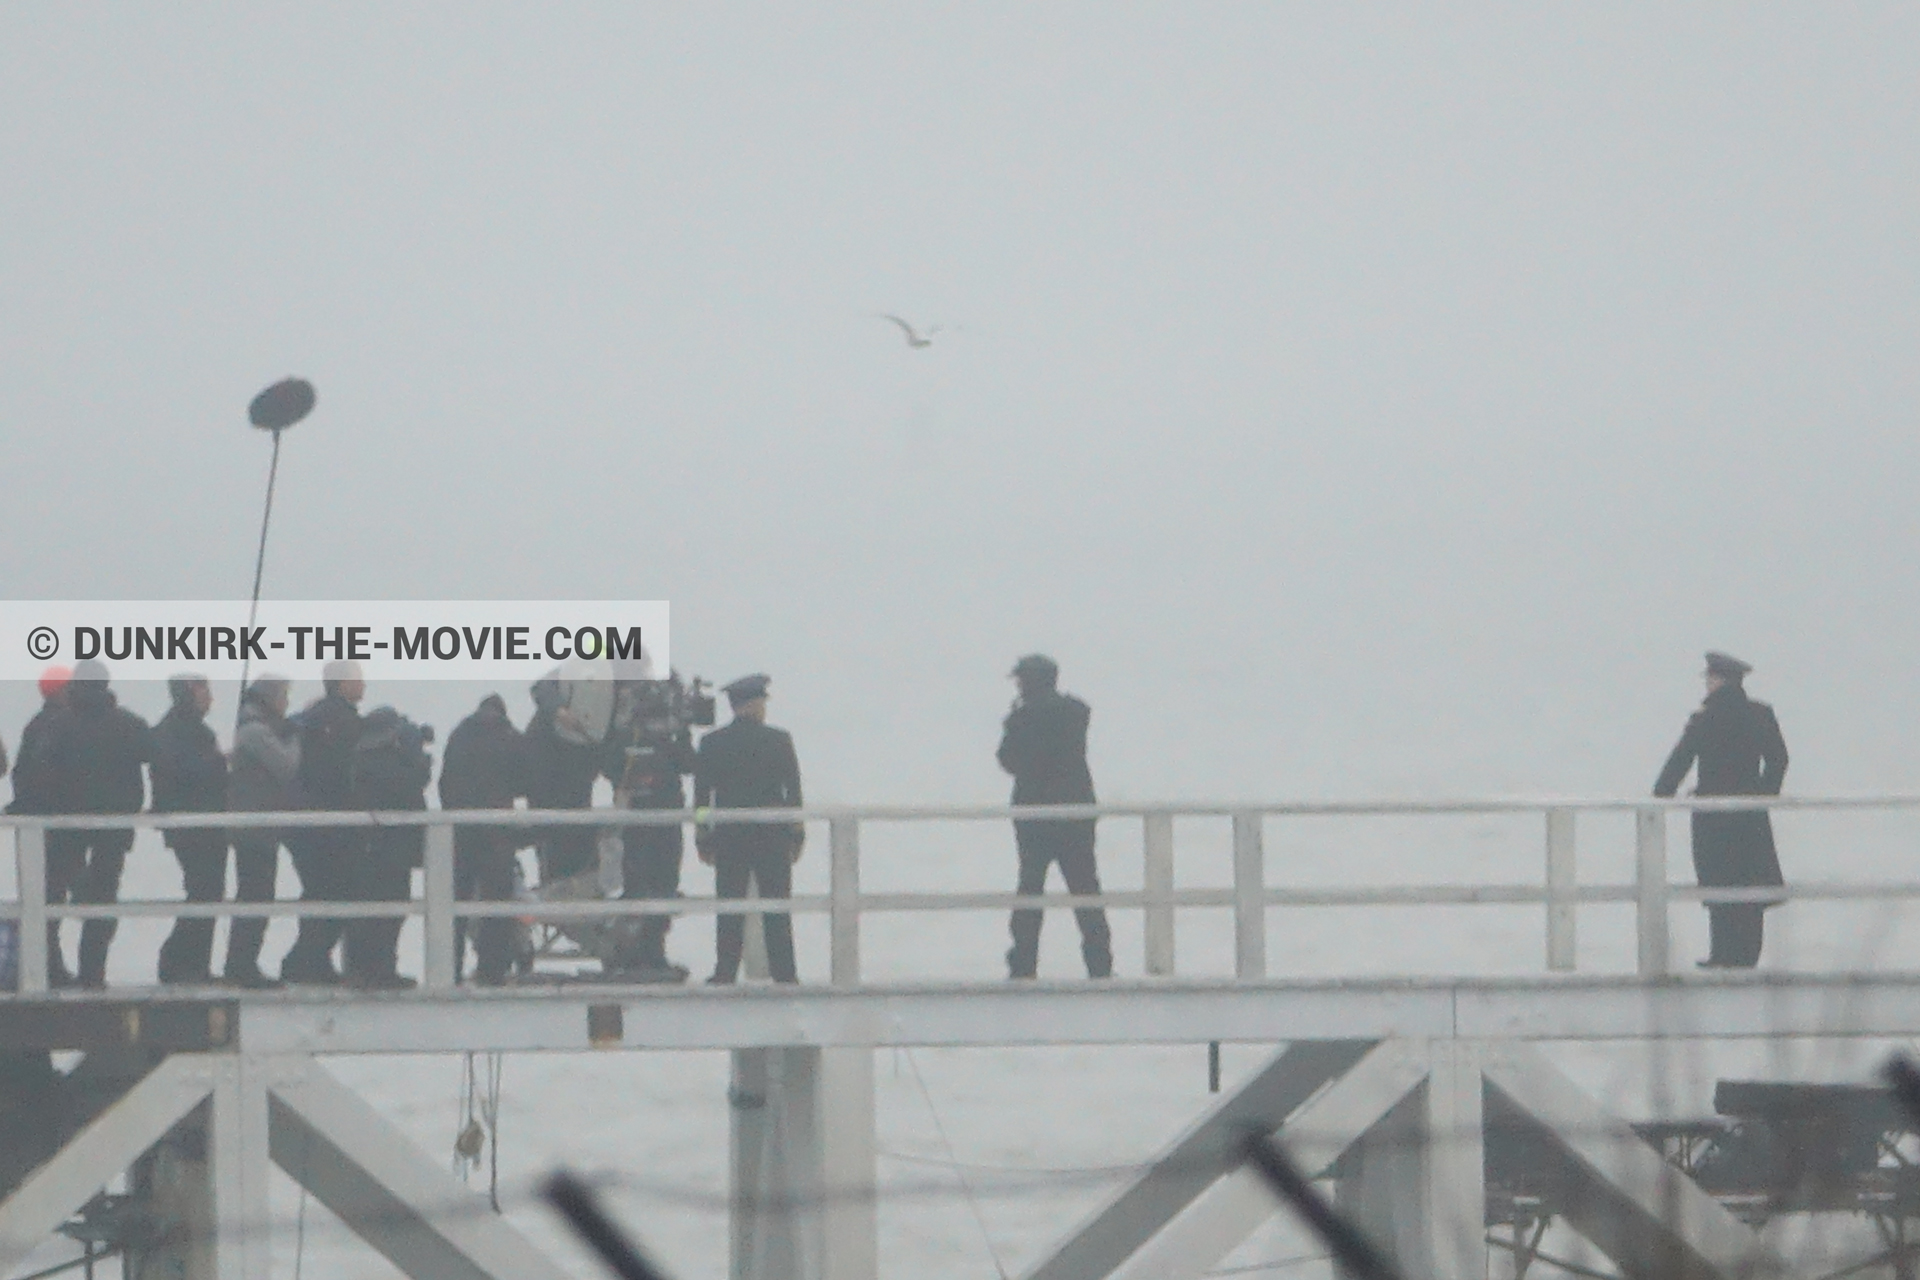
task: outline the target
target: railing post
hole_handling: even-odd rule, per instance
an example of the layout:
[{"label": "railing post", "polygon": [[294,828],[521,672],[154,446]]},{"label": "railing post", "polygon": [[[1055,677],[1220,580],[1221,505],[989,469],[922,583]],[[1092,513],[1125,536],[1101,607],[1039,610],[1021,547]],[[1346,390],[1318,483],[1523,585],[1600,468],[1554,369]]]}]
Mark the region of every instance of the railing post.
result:
[{"label": "railing post", "polygon": [[17,881],[20,911],[18,919],[18,990],[24,994],[43,994],[48,989],[49,947],[46,908],[46,866],[45,849],[46,827],[39,825],[25,825],[16,829]]},{"label": "railing post", "polygon": [[1577,923],[1576,892],[1577,886],[1576,813],[1571,809],[1555,808],[1546,812],[1546,963],[1550,970],[1571,972],[1577,968]]},{"label": "railing post", "polygon": [[1144,863],[1143,886],[1146,903],[1144,911],[1145,973],[1150,976],[1171,976],[1175,971],[1175,916],[1172,900],[1174,881],[1173,850],[1173,819],[1171,813],[1150,813],[1144,816]]},{"label": "railing post", "polygon": [[1636,809],[1636,907],[1639,974],[1644,977],[1665,976],[1669,965],[1669,939],[1666,831],[1666,813],[1661,808]]},{"label": "railing post", "polygon": [[1238,812],[1232,815],[1233,849],[1235,963],[1236,978],[1255,979],[1266,977],[1265,893],[1263,815],[1257,812]]},{"label": "railing post", "polygon": [[453,828],[449,823],[435,822],[427,827],[424,857],[424,986],[431,990],[445,990],[455,987],[455,916]]},{"label": "railing post", "polygon": [[830,983],[836,986],[855,986],[860,982],[860,882],[858,818],[847,816],[831,818],[829,823],[830,863]]}]

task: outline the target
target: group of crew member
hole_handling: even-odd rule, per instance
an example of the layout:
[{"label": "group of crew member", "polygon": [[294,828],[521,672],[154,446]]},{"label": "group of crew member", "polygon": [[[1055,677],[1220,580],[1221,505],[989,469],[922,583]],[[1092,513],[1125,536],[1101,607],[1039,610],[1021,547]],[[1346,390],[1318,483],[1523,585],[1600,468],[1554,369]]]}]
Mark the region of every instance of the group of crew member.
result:
[{"label": "group of crew member", "polygon": [[[23,730],[13,767],[13,814],[127,816],[143,809],[149,770],[156,813],[424,810],[431,771],[430,732],[386,706],[362,716],[366,680],[355,662],[332,662],[323,673],[323,697],[292,717],[287,679],[266,675],[245,688],[231,753],[223,753],[207,718],[214,702],[209,681],[190,674],[169,680],[170,709],[154,727],[118,704],[103,664],[89,660],[42,675],[42,707]],[[688,802],[682,778],[692,775],[698,857],[713,868],[718,899],[786,899],[806,837],[803,823],[726,821],[725,810],[802,807],[803,793],[793,737],[767,723],[770,677],[754,674],[725,686],[733,720],[693,745],[689,727],[612,742],[584,731],[554,676],[533,685],[534,713],[523,732],[514,728],[504,699],[492,693],[448,737],[438,793],[444,809],[586,809],[602,775],[626,809],[681,810]],[[238,902],[271,902],[283,843],[299,876],[305,902],[404,902],[423,851],[422,826],[309,825],[289,830],[239,825],[164,827],[189,903],[221,901],[231,849]],[[1747,663],[1716,651],[1706,656],[1706,697],[1660,772],[1654,794],[1669,798],[1697,765],[1699,796],[1779,795],[1789,756],[1773,708],[1746,695]],[[1087,758],[1089,705],[1058,688],[1059,665],[1035,653],[1013,667],[1018,691],[996,752],[1018,806],[1092,806],[1096,797]],[[260,967],[266,918],[234,918],[221,980],[239,987],[344,983],[375,989],[413,986],[396,968],[400,915],[343,918],[305,913],[276,980]],[[1761,809],[1692,814],[1693,859],[1702,886],[1748,888],[1784,884],[1767,813]],[[107,824],[48,831],[45,890],[50,905],[116,902],[133,831]],[[1015,822],[1019,895],[1040,895],[1055,864],[1072,895],[1100,895],[1093,818],[1025,818]],[[521,827],[462,823],[454,832],[456,894],[462,901],[507,901],[516,894]],[[654,901],[678,896],[684,848],[680,824],[632,824],[620,831],[623,897]],[[1708,902],[1711,947],[1702,967],[1753,967],[1759,960],[1766,902]],[[596,826],[548,824],[532,833],[543,886],[598,872]],[[157,975],[164,984],[212,983],[213,919],[180,918],[160,950]],[[67,969],[57,921],[47,926],[51,983],[101,989],[116,921],[96,917],[81,924],[77,970]],[[505,982],[516,959],[514,922],[490,915],[456,927],[457,973],[471,935],[478,983]],[[668,914],[645,915],[613,969],[686,974],[665,957]],[[1024,907],[1011,913],[1008,976],[1031,980],[1037,973],[1042,910]],[[1100,906],[1075,908],[1087,976],[1112,975],[1111,930]],[[788,914],[763,913],[769,975],[779,984],[799,981]],[[718,918],[713,984],[737,981],[746,917],[728,911]]]}]

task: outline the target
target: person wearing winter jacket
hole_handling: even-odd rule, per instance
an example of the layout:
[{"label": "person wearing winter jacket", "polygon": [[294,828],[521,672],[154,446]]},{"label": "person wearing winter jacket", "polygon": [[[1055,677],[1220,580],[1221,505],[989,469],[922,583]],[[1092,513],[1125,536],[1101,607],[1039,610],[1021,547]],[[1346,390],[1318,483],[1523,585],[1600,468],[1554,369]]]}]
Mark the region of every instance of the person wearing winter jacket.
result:
[{"label": "person wearing winter jacket", "polygon": [[[251,684],[243,696],[228,775],[227,808],[237,812],[289,812],[305,808],[299,786],[300,746],[299,732],[288,716],[290,684],[283,676],[263,676]],[[279,850],[286,834],[278,828],[236,828],[231,833],[238,902],[271,902],[275,895]],[[228,983],[239,987],[266,988],[281,985],[260,970],[259,960],[268,923],[265,917],[236,917],[233,922],[223,975]]]},{"label": "person wearing winter jacket", "polygon": [[[445,747],[438,787],[443,809],[510,809],[526,790],[522,736],[510,720],[504,699],[494,692],[452,730]],[[502,826],[465,825],[454,828],[456,896],[463,901],[509,901],[514,895],[516,853],[521,838],[515,829]],[[475,979],[484,986],[504,983],[513,960],[514,923],[503,917],[482,917],[471,930],[464,916],[455,924],[455,973],[462,972],[466,939],[471,931],[478,963]]]},{"label": "person wearing winter jacket", "polygon": [[[13,797],[6,810],[9,814],[42,815],[59,812],[55,781],[48,769],[46,746],[53,726],[67,711],[67,690],[73,674],[70,668],[58,665],[46,667],[37,684],[44,703],[23,729],[12,771]],[[49,905],[67,904],[78,890],[79,874],[85,864],[76,866],[64,841],[50,841],[45,847],[46,900]],[[58,920],[47,924],[49,982],[55,988],[73,986],[73,977],[65,962]]]},{"label": "person wearing winter jacket", "polygon": [[[120,706],[109,688],[109,673],[104,664],[90,658],[77,664],[67,690],[67,710],[49,724],[44,757],[50,813],[107,815],[139,813],[146,801],[145,764],[153,757],[152,730],[144,719]],[[129,827],[99,827],[48,832],[48,863],[70,866],[76,879],[73,900],[86,905],[116,902],[126,857],[134,840]],[[82,926],[77,981],[84,988],[103,989],[108,951],[118,926],[114,919],[89,919]]]},{"label": "person wearing winter jacket", "polygon": [[[297,777],[305,807],[317,810],[345,810],[355,807],[350,791],[351,758],[362,731],[358,705],[365,695],[365,679],[357,662],[342,660],[329,663],[323,671],[324,696],[299,713],[298,719],[300,756]],[[367,833],[353,827],[323,827],[293,830],[287,843],[301,882],[303,901],[350,902],[362,896],[358,882],[366,866]],[[302,916],[295,942],[281,961],[280,978],[285,982],[337,986],[343,979],[332,956],[345,934],[346,922],[337,916]]]},{"label": "person wearing winter jacket", "polygon": [[[152,761],[153,807],[156,812],[207,813],[226,810],[229,765],[206,718],[214,702],[210,685],[204,676],[185,674],[168,679],[171,707],[154,728]],[[164,829],[163,839],[181,866],[185,899],[190,903],[221,902],[225,891],[228,838],[225,826]],[[206,984],[211,982],[211,958],[215,920],[204,917],[180,917],[159,952],[158,977],[163,984]]]}]

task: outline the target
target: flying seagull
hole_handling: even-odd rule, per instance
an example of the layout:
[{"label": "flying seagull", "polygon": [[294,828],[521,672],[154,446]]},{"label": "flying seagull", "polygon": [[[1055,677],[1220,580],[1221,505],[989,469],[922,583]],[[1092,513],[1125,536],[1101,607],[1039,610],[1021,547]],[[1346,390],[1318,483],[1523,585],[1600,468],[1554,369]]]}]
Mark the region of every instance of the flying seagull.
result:
[{"label": "flying seagull", "polygon": [[925,348],[931,345],[933,337],[941,331],[941,325],[935,325],[929,328],[924,335],[917,332],[911,324],[899,316],[888,313],[878,317],[892,322],[901,329],[909,347],[915,349]]}]

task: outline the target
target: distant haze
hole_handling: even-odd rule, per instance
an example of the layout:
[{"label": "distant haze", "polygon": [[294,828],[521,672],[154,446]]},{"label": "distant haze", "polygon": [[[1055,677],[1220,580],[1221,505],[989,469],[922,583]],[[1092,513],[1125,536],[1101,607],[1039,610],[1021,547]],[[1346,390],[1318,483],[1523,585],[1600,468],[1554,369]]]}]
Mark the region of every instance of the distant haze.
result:
[{"label": "distant haze", "polygon": [[[1471,12],[1298,5],[838,7],[826,18],[756,6],[0,5],[0,544],[13,597],[232,597],[248,588],[268,441],[244,425],[247,398],[284,373],[313,378],[320,407],[288,436],[266,590],[288,597],[667,597],[680,666],[719,679],[765,669],[820,800],[1001,799],[991,755],[1017,654],[1045,649],[1094,708],[1096,780],[1111,799],[1644,790],[1698,694],[1699,651],[1722,646],[1750,659],[1794,746],[1791,791],[1920,788],[1914,671],[1920,187],[1920,11],[1909,5],[1476,6]],[[374,690],[448,726],[479,690]],[[881,311],[961,329],[911,351]],[[0,697],[0,736],[15,743],[32,689]]]}]

